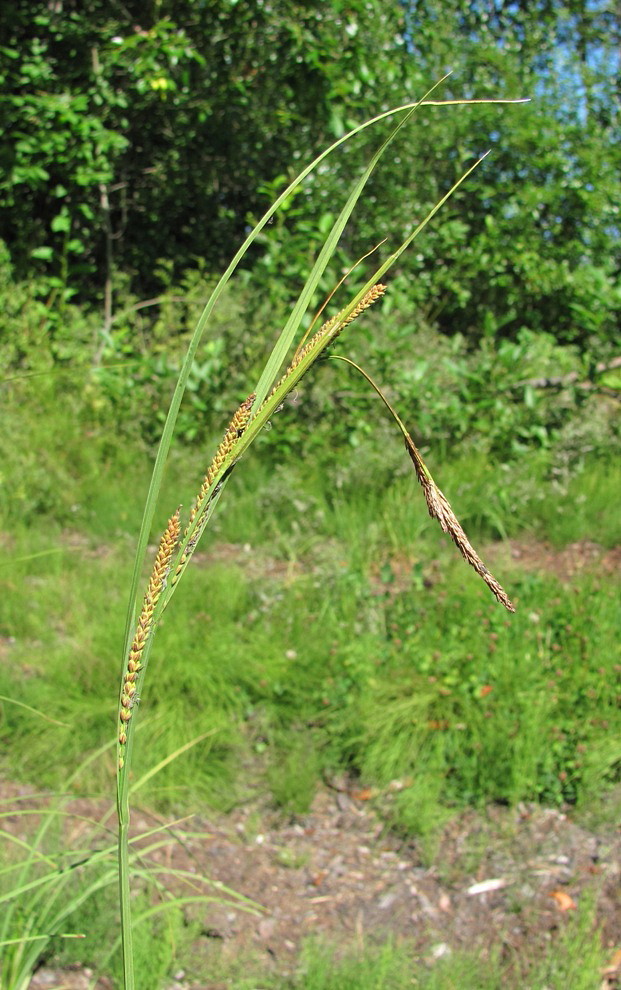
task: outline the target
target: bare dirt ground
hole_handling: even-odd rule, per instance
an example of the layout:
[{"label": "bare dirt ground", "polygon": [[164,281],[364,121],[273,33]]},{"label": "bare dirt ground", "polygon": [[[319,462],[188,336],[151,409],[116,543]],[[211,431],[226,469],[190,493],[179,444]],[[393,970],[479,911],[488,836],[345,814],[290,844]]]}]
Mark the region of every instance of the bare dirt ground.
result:
[{"label": "bare dirt ground", "polygon": [[603,575],[621,574],[621,547],[606,549],[596,543],[586,540],[577,541],[559,549],[546,542],[527,540],[510,540],[505,544],[496,544],[491,554],[498,560],[510,559],[528,571],[542,571],[554,574],[562,581],[568,582],[577,575],[589,571],[596,571]]},{"label": "bare dirt ground", "polygon": [[[607,972],[593,973],[594,987],[618,988],[621,969],[616,951],[621,943],[621,835],[612,828],[594,832],[572,821],[570,814],[533,806],[488,809],[484,815],[472,812],[460,815],[446,827],[431,864],[422,859],[416,842],[403,842],[386,830],[362,793],[350,792],[344,784],[319,791],[309,814],[288,821],[253,806],[216,821],[196,818],[189,824],[195,837],[180,844],[174,840],[151,860],[170,870],[185,869],[243,894],[258,907],[254,913],[232,904],[215,902],[191,912],[201,920],[202,933],[194,949],[206,961],[217,958],[219,967],[246,957],[260,983],[260,972],[278,973],[283,979],[294,972],[303,939],[313,935],[340,947],[363,947],[391,936],[407,938],[417,958],[432,966],[441,956],[463,949],[479,951],[482,958],[499,947],[507,961],[517,953],[539,958],[572,917],[593,898],[611,964]],[[91,973],[80,968],[72,972],[41,968],[30,983],[30,990],[87,990]],[[169,985],[171,990],[225,990],[229,982],[192,983],[179,971]],[[133,825],[138,832],[153,827],[157,820],[146,814],[134,814]],[[85,816],[98,810],[82,800],[72,810]],[[111,990],[109,982],[100,979],[97,990]]]},{"label": "bare dirt ground", "polygon": [[[266,807],[248,806],[218,820],[196,817],[183,828],[194,836],[181,842],[173,841],[154,855],[159,865],[208,877],[250,899],[257,909],[249,912],[229,900],[193,909],[193,917],[200,919],[202,933],[196,945],[196,954],[224,965],[246,958],[260,985],[260,972],[278,973],[283,979],[295,972],[301,944],[311,935],[345,948],[368,945],[391,936],[408,938],[418,959],[432,966],[436,960],[459,949],[478,950],[482,958],[499,947],[508,961],[517,953],[540,957],[573,917],[593,902],[610,966],[593,976],[593,986],[612,990],[621,986],[621,833],[611,826],[590,827],[575,820],[570,812],[523,805],[515,809],[491,807],[485,813],[463,812],[445,827],[433,857],[424,856],[416,841],[403,841],[385,828],[365,793],[344,780],[325,782],[307,815],[285,820]],[[612,551],[584,542],[559,550],[534,542],[515,542],[489,554],[499,562],[506,554],[526,569],[551,571],[568,581],[578,572],[595,567],[608,573],[621,571],[621,548]],[[92,974],[83,969],[59,971],[44,967],[35,974],[29,990],[86,990]],[[228,981],[193,983],[180,971],[168,986],[172,990],[226,990]],[[153,826],[157,820],[145,812],[133,814],[133,827],[137,833]],[[96,817],[101,808],[82,800],[73,805],[73,811]],[[0,799],[24,791],[8,784],[0,787]],[[235,555],[230,547],[218,550],[223,560]],[[109,983],[100,979],[97,990],[111,990]],[[595,810],[594,821],[611,819]]]},{"label": "bare dirt ground", "polygon": [[[356,792],[326,789],[319,793],[309,814],[290,823],[263,818],[263,831],[248,834],[246,813],[241,813],[224,830],[217,828],[202,847],[211,874],[261,904],[264,910],[259,917],[216,905],[204,916],[206,936],[221,940],[224,953],[232,958],[252,947],[262,966],[284,975],[293,971],[302,941],[311,935],[341,946],[364,945],[393,935],[411,940],[419,957],[430,963],[455,949],[478,949],[483,956],[500,945],[507,955],[523,951],[537,956],[589,894],[596,898],[604,939],[611,952],[621,943],[621,835],[592,833],[557,811],[525,806],[512,811],[492,807],[484,816],[471,813],[459,816],[446,829],[431,865],[423,860],[415,842],[402,842],[388,832]],[[225,988],[225,983],[211,985],[210,990]]]}]

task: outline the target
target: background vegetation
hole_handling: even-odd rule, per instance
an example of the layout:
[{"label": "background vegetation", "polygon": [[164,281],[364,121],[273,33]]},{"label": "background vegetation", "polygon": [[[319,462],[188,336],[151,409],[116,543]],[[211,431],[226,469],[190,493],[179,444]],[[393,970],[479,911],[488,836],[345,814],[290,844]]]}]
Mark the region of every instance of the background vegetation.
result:
[{"label": "background vegetation", "polygon": [[[15,705],[3,704],[1,772],[7,777],[59,789],[86,753],[114,734],[118,654],[130,566],[154,448],[189,335],[215,279],[247,230],[304,163],[363,118],[417,98],[448,68],[455,70],[439,96],[531,97],[529,106],[421,110],[373,181],[321,290],[326,294],[352,263],[385,236],[380,255],[396,245],[479,152],[493,151],[393,272],[386,301],[348,332],[347,350],[385,386],[469,533],[483,543],[545,541],[559,549],[580,539],[613,551],[619,544],[619,370],[621,146],[619,123],[619,23],[607,2],[519,3],[272,2],[62,3],[12,4],[0,28],[0,360],[2,364],[0,693],[62,722],[54,725]],[[228,807],[265,791],[287,814],[305,811],[320,779],[344,770],[372,788],[390,824],[425,841],[430,856],[438,826],[463,805],[534,800],[591,810],[619,781],[620,607],[612,573],[529,573],[500,548],[490,553],[520,611],[509,619],[463,568],[427,518],[404,454],[373,397],[340,367],[325,364],[288,404],[236,475],[205,545],[209,566],[196,566],[159,633],[144,710],[142,764],[151,765],[210,726],[214,736],[156,777],[147,799],[161,808]],[[247,393],[333,219],[378,135],[354,142],[288,201],[223,299],[199,353],[179,422],[177,452],[168,472],[157,532],[174,505],[189,503],[230,413]],[[109,791],[113,755],[90,767],[81,787]],[[311,962],[305,985],[324,985]]]}]

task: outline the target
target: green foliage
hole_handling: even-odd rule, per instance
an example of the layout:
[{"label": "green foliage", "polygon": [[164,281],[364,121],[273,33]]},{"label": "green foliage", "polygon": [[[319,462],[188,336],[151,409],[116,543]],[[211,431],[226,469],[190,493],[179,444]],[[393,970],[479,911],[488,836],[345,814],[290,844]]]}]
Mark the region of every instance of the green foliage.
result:
[{"label": "green foliage", "polygon": [[595,921],[593,899],[587,895],[581,901],[578,912],[570,918],[551,952],[547,953],[542,959],[536,961],[527,959],[522,962],[522,969],[527,985],[534,987],[545,986],[555,990],[563,990],[568,987],[577,990],[592,990],[598,983],[597,975],[602,971],[604,961],[602,949],[602,933]]},{"label": "green foliage", "polygon": [[[0,972],[5,990],[27,990],[33,973],[39,966],[58,967],[86,966],[112,976],[116,985],[121,981],[121,965],[118,936],[118,881],[114,843],[110,843],[110,808],[98,822],[86,816],[83,805],[77,807],[71,801],[72,777],[64,777],[62,792],[4,797],[2,841],[0,845],[2,920],[0,927]],[[182,956],[197,933],[197,925],[186,919],[182,901],[175,898],[175,890],[183,886],[184,878],[171,866],[162,882],[161,860],[151,855],[163,845],[150,832],[143,834],[137,866],[143,884],[135,897],[137,921],[133,935],[138,987],[147,990],[163,987],[175,960]],[[201,902],[202,877],[192,877],[191,900]],[[74,778],[88,777],[90,759],[79,766]],[[206,903],[214,900],[213,890],[206,879]],[[165,840],[164,845],[181,840],[178,830],[174,839]]]},{"label": "green foliage", "polygon": [[[511,634],[502,627],[493,660],[500,679],[492,695],[492,716],[483,718],[476,691],[489,677],[478,661],[491,650],[475,612],[483,607],[473,582],[449,594],[450,607],[465,610],[464,626],[449,623],[446,607],[412,621],[411,593],[430,595],[423,546],[433,558],[439,545],[400,449],[370,403],[348,381],[345,395],[328,364],[275,420],[232,487],[227,514],[214,517],[216,537],[254,548],[232,566],[199,573],[183,592],[181,624],[162,628],[163,654],[187,658],[183,666],[154,658],[158,676],[146,699],[155,719],[149,752],[155,759],[179,744],[178,725],[192,733],[209,723],[209,775],[203,760],[188,757],[188,779],[169,769],[158,780],[158,797],[166,801],[180,782],[226,806],[231,801],[235,762],[244,746],[268,760],[268,784],[281,807],[299,809],[309,802],[317,775],[331,765],[348,766],[383,786],[413,773],[413,754],[417,754],[415,782],[385,803],[400,827],[430,836],[454,802],[525,797],[583,802],[618,773],[618,754],[603,728],[598,675],[575,659],[600,653],[613,661],[617,617],[606,591],[585,583],[573,603],[581,608],[575,639],[566,640],[562,625],[573,625],[569,604],[559,618],[538,600],[566,596],[551,579],[521,578],[525,602]],[[14,326],[1,337],[5,364],[16,374],[3,385],[2,486],[0,501],[13,569],[4,584],[3,617],[15,666],[2,692],[39,706],[72,726],[71,712],[80,707],[80,726],[59,730],[52,746],[45,726],[32,727],[16,709],[7,715],[6,736],[21,746],[23,777],[54,782],[57,747],[74,760],[100,742],[111,717],[108,675],[97,659],[116,654],[119,631],[110,621],[127,554],[108,545],[136,530],[147,485],[145,456],[137,438],[172,379],[166,342],[175,333],[175,303],[163,304],[156,326],[162,380],[154,382],[134,335],[113,328],[103,364],[90,368],[85,344],[94,329],[77,308],[69,307],[62,335],[38,322],[45,314],[27,284],[14,282],[5,264],[2,296]],[[414,362],[405,351],[406,328],[384,319],[358,340],[365,361],[386,369],[393,353],[405,354],[395,373],[396,397],[432,450],[428,463],[469,531],[494,538],[527,532],[559,543],[590,539],[612,548],[620,541],[615,495],[621,482],[614,464],[603,456],[619,443],[614,401],[567,392],[562,408],[554,394],[517,385],[526,378],[586,371],[577,354],[546,336],[523,334],[517,342],[484,340],[473,354],[462,340],[446,341],[429,331],[421,331]],[[259,339],[241,333],[238,293],[225,294],[214,336],[205,342],[180,429],[196,430],[197,411],[225,421],[220,405],[237,403],[245,367],[258,363]],[[201,456],[178,453],[165,477],[164,503],[190,502],[218,436],[200,442]],[[241,577],[257,554],[283,576],[301,559],[310,572],[307,585],[273,583],[259,593]],[[546,687],[551,654],[537,644],[537,630],[548,627],[574,661],[557,697]],[[181,348],[202,296],[200,280],[188,274],[176,346]],[[396,586],[391,555],[418,548],[407,595]],[[296,752],[307,744],[304,726],[312,726],[308,774],[296,785]],[[526,643],[534,644],[519,660],[524,693],[512,709],[515,651]],[[502,726],[517,719],[529,732],[503,738]],[[448,719],[468,729],[428,730],[428,723]],[[441,458],[459,442],[464,457],[438,467]],[[398,728],[401,717],[412,726],[413,753]],[[140,359],[137,366],[112,367],[125,354]],[[224,364],[233,354],[237,363],[227,384]],[[428,657],[439,648],[443,658],[436,673]],[[223,391],[217,405],[207,385],[213,380]],[[464,637],[473,641],[473,659],[463,658]],[[302,437],[300,403],[312,432]],[[286,469],[272,464],[285,453],[293,454]],[[36,606],[30,602],[30,581],[37,581]],[[540,624],[530,624],[523,612],[540,615]],[[316,459],[292,464],[302,451]],[[68,369],[58,369],[64,347]],[[404,642],[400,661],[393,641]],[[308,643],[308,626],[319,630]],[[503,759],[515,769],[504,774]]]},{"label": "green foliage", "polygon": [[303,987],[307,990],[387,990],[404,990],[413,986],[412,973],[412,960],[409,947],[402,945],[396,945],[391,941],[387,941],[384,945],[377,949],[358,954],[351,953],[339,959],[330,947],[317,942],[310,942],[306,945],[299,976],[291,983],[291,987]]},{"label": "green foliage", "polygon": [[[49,795],[43,801],[38,795],[9,797],[10,811],[2,811],[8,827],[2,830],[0,898],[3,906],[0,928],[0,974],[6,990],[25,990],[38,963],[49,958],[65,939],[83,936],[78,922],[77,931],[66,926],[79,918],[80,909],[105,893],[117,878],[111,864],[111,849],[105,847],[106,831],[100,822],[84,819],[74,841],[67,844],[64,827],[71,816],[67,792]],[[103,753],[103,748],[82,761],[81,770],[86,771],[88,764]],[[65,777],[66,791],[71,789],[75,775],[70,772]],[[14,824],[20,822],[20,831],[15,835]],[[29,709],[30,716],[46,717]]]},{"label": "green foliage", "polygon": [[[364,328],[348,342],[357,359],[382,384],[389,383],[391,397],[398,409],[404,410],[413,435],[438,456],[454,456],[455,450],[482,451],[494,462],[511,462],[528,453],[529,465],[535,452],[555,448],[559,469],[563,460],[566,470],[572,470],[592,452],[607,454],[619,444],[618,406],[590,387],[592,354],[582,359],[572,346],[559,346],[552,335],[522,330],[515,341],[486,337],[474,347],[459,333],[448,339],[423,326],[414,327],[392,312],[393,299],[389,296],[388,312],[371,314]],[[344,443],[357,448],[370,437],[372,447],[378,435],[378,400],[352,376],[334,373],[317,376],[305,386],[307,415],[328,427],[334,448]],[[321,425],[305,443],[326,457]],[[553,387],[544,384],[550,379],[558,384]]]},{"label": "green foliage", "polygon": [[[482,4],[442,3],[442,8],[414,1],[406,5],[406,21],[415,57],[437,75],[451,58],[456,71],[450,86],[476,94],[517,92],[532,97],[533,105],[508,117],[488,107],[450,118],[433,116],[425,130],[423,152],[411,160],[426,187],[446,180],[446,169],[463,148],[471,146],[481,126],[492,149],[488,167],[491,181],[463,188],[452,202],[454,222],[435,227],[421,247],[413,293],[422,292],[430,321],[451,335],[456,331],[475,337],[487,332],[515,335],[521,327],[553,333],[558,339],[586,341],[593,332],[614,341],[619,305],[616,249],[608,238],[616,222],[615,196],[608,196],[619,178],[619,142],[610,125],[618,109],[613,92],[617,56],[610,8],[604,3],[593,4],[587,16],[570,4],[540,5],[493,10]],[[401,197],[398,202],[406,217],[410,211]],[[453,55],[456,36],[460,38],[457,55]]]},{"label": "green foliage", "polygon": [[[48,965],[58,965],[64,968],[87,965],[96,971],[102,967],[114,969],[117,961],[114,957],[109,961],[110,950],[116,938],[118,907],[118,892],[116,883],[99,893],[97,897],[86,900],[77,911],[67,918],[67,930],[84,933],[85,938],[77,940],[55,939],[43,961]],[[137,899],[144,900],[139,894]]]},{"label": "green foliage", "polygon": [[[585,898],[576,917],[570,918],[562,931],[547,947],[544,957],[540,960],[535,947],[526,946],[512,958],[502,958],[498,951],[453,951],[449,948],[445,956],[437,960],[421,960],[415,946],[408,942],[390,940],[358,951],[337,949],[316,939],[306,943],[299,972],[292,978],[275,980],[266,975],[264,985],[272,990],[396,990],[418,987],[422,990],[520,990],[525,987],[535,990],[545,986],[553,990],[562,990],[570,986],[579,990],[594,990],[603,960],[600,934],[594,922],[593,904]],[[251,984],[239,978],[232,983],[235,990],[250,990]]]},{"label": "green foliage", "polygon": [[[507,623],[494,611],[476,608],[477,593],[464,608],[465,591],[460,592],[460,606],[450,593],[443,595],[444,608],[432,618],[425,604],[413,607],[410,593],[396,596],[385,617],[391,645],[376,649],[373,674],[355,682],[356,701],[351,707],[334,740],[366,780],[375,781],[383,788],[382,807],[385,813],[392,807],[393,821],[422,834],[435,829],[447,807],[461,802],[535,800],[551,803],[576,800],[594,778],[585,767],[599,749],[615,704],[608,691],[619,656],[612,644],[620,618],[612,592],[583,585],[578,595],[559,597],[555,582],[531,579],[512,580],[521,605],[517,619]],[[600,751],[599,779],[613,781],[618,771],[619,751],[613,763]],[[597,624],[602,640],[586,646],[583,637],[591,621]],[[611,666],[599,663],[601,656],[611,656]],[[578,707],[583,715],[573,721]]]},{"label": "green foliage", "polygon": [[[3,234],[15,244],[15,259],[21,266],[34,259],[49,265],[47,285],[62,305],[78,290],[68,282],[94,271],[94,233],[98,225],[98,190],[113,178],[115,161],[128,142],[118,129],[108,126],[109,112],[126,106],[126,99],[104,80],[96,64],[96,52],[88,46],[93,36],[86,19],[73,12],[61,15],[41,6],[34,17],[15,8],[5,23],[2,117],[3,129],[11,130],[12,144],[2,147],[5,166],[1,187],[7,209]],[[90,77],[91,84],[87,92],[80,88],[80,77]]]},{"label": "green foliage", "polygon": [[[198,269],[184,273],[176,289],[154,300],[152,306],[144,307],[132,296],[125,296],[125,307],[115,318],[97,352],[97,361],[89,376],[91,399],[100,420],[106,416],[131,422],[149,445],[154,445],[160,437],[168,406],[193,329],[215,284],[200,265]],[[261,336],[244,333],[244,311],[250,309],[252,301],[248,291],[238,285],[235,292],[226,291],[198,351],[190,375],[176,430],[180,443],[204,443],[205,423],[224,422],[243,397],[249,381],[258,374],[257,365],[263,355],[264,342]],[[167,280],[171,275],[164,264],[157,266]]]},{"label": "green foliage", "polygon": [[114,496],[101,482],[113,463],[115,472],[123,465],[127,474],[146,490],[146,464],[136,468],[137,451],[142,448],[129,422],[125,431],[116,436],[108,431],[109,423],[96,398],[97,388],[83,387],[87,373],[57,373],[18,377],[3,386],[2,392],[5,403],[4,428],[0,433],[0,514],[6,527],[26,523],[43,513],[58,526],[86,525],[102,533],[133,527],[140,508],[133,504],[134,516],[128,516],[126,499],[120,490]]},{"label": "green foliage", "polygon": [[309,811],[315,794],[320,768],[320,762],[314,748],[312,737],[309,733],[296,733],[294,729],[277,734],[267,775],[267,782],[275,804],[284,811],[293,814],[303,814]]},{"label": "green foliage", "polygon": [[[621,304],[617,243],[620,154],[615,68],[618,63],[618,30],[607,6],[597,1],[586,14],[569,3],[490,11],[485,4],[436,3],[322,2],[303,12],[292,0],[270,4],[216,2],[205,10],[194,0],[152,8],[132,3],[118,13],[102,2],[61,12],[39,3],[31,10],[11,9],[3,24],[0,162],[4,208],[1,229],[20,277],[38,273],[37,292],[58,324],[71,297],[96,302],[106,281],[122,297],[113,304],[117,314],[128,282],[139,298],[164,290],[199,263],[210,273],[221,269],[268,198],[296,172],[296,161],[308,159],[357,120],[417,96],[450,66],[456,71],[440,96],[530,96],[533,104],[502,115],[492,107],[472,107],[454,115],[441,108],[425,108],[413,133],[403,137],[368,188],[366,215],[347,228],[339,248],[338,265],[350,264],[386,234],[398,241],[452,183],[462,164],[481,148],[492,147],[481,182],[459,190],[449,212],[401,262],[395,278],[409,310],[443,333],[473,339],[544,332],[584,348],[615,343]],[[269,306],[289,301],[317,248],[318,232],[330,223],[369,156],[369,139],[363,135],[297,194],[248,262],[255,297],[271,284]]]},{"label": "green foliage", "polygon": [[[23,272],[33,259],[49,264],[47,274],[63,292],[73,292],[81,270],[111,276],[110,259],[102,248],[106,237],[120,270],[138,272],[137,285],[153,287],[157,258],[166,257],[181,271],[196,257],[204,258],[212,269],[221,265],[241,239],[249,215],[261,201],[259,186],[288,170],[292,157],[308,158],[333,135],[342,133],[345,106],[369,117],[371,102],[360,81],[373,86],[375,98],[386,99],[402,72],[396,59],[391,84],[372,60],[382,52],[403,51],[403,42],[394,42],[400,19],[398,6],[384,8],[381,20],[361,4],[355,14],[333,2],[305,12],[287,0],[267,9],[259,4],[212,3],[207,11],[194,1],[150,9],[134,3],[117,13],[99,1],[86,11],[57,12],[40,3],[33,16],[15,8],[4,24],[2,131],[14,135],[0,150],[5,162],[5,237],[15,243],[15,260]],[[338,59],[327,58],[327,51],[338,51]]]},{"label": "green foliage", "polygon": [[[137,990],[151,990],[155,987],[165,987],[175,960],[182,951],[189,936],[182,909],[174,906],[161,915],[135,926],[133,934],[133,948],[135,964],[135,982]],[[145,895],[136,899],[135,910],[137,916],[151,906],[149,897]],[[119,958],[113,972],[118,986],[122,986],[123,973]]]},{"label": "green foliage", "polygon": [[539,533],[561,546],[578,539],[585,540],[594,539],[603,546],[613,548],[621,545],[621,520],[609,493],[616,490],[621,483],[621,473],[618,460],[599,459],[587,459],[581,474],[565,476],[559,471],[560,478],[554,490],[539,500],[537,512],[537,528]]}]

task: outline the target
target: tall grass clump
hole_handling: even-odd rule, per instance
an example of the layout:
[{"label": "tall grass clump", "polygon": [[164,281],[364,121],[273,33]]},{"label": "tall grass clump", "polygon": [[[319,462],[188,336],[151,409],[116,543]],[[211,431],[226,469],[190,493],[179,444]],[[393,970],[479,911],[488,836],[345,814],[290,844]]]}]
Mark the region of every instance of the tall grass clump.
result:
[{"label": "tall grass clump", "polygon": [[[78,778],[87,774],[113,744],[113,739],[81,761],[65,783],[66,792],[20,793],[0,800],[0,833],[4,851],[0,880],[0,969],[2,990],[29,990],[33,973],[41,964],[55,961],[83,963],[85,956],[95,967],[114,973],[116,986],[123,980],[117,919],[118,889],[117,843],[113,829],[114,805],[109,802],[87,815],[81,802],[74,800],[71,792]],[[164,827],[157,825],[134,836],[130,858],[133,875],[142,887],[135,892],[136,957],[145,962],[136,985],[146,990],[163,984],[181,934],[188,927],[185,912],[193,905],[228,901],[230,907],[257,912],[251,903],[193,872],[167,867],[165,884],[161,878],[161,856],[179,841],[191,841],[193,837],[181,823],[169,823]],[[138,789],[144,781],[136,780],[134,786]]]},{"label": "tall grass clump", "polygon": [[[316,159],[288,187],[251,232],[214,289],[192,337],[171,402],[153,472],[139,537],[126,622],[119,701],[117,741],[120,899],[124,987],[135,987],[134,957],[132,943],[130,840],[129,836],[132,763],[139,697],[144,683],[154,634],[163,612],[168,607],[220,499],[233,470],[291,392],[352,322],[381,300],[387,288],[383,277],[463,181],[469,176],[485,157],[479,158],[454,184],[398,248],[392,251],[349,302],[337,314],[328,319],[314,335],[298,341],[287,363],[304,317],[346,225],[370,177],[388,147],[419,108],[432,102],[429,98],[435,87],[419,102],[382,114],[352,131]],[[164,469],[172,443],[177,416],[199,342],[226,284],[260,231],[300,183],[345,141],[392,114],[398,119],[369,161],[333,225],[259,379],[233,415],[222,440],[205,472],[188,515],[183,520],[181,509],[172,506],[145,592],[139,592],[147,545],[155,515]],[[472,547],[446,499],[435,483],[404,424],[388,406],[400,431],[431,515],[450,536],[461,553],[507,610],[514,611],[510,600]],[[388,404],[379,388],[372,384],[383,400]],[[449,103],[464,103],[472,101],[445,101]]]}]

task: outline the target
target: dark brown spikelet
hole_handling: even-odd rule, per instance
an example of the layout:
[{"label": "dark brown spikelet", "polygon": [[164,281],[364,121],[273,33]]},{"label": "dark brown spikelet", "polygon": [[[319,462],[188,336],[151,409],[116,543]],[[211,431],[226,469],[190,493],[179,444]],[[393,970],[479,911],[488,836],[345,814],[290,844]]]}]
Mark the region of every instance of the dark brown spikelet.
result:
[{"label": "dark brown spikelet", "polygon": [[[144,598],[143,604],[128,657],[121,694],[119,718],[119,742],[122,750],[127,740],[126,727],[132,716],[132,710],[136,701],[136,678],[142,666],[141,658],[151,629],[156,605],[164,588],[172,557],[178,542],[180,530],[180,510],[178,509],[170,519],[161,539],[157,554]],[[120,755],[120,768],[123,763],[123,756]]]},{"label": "dark brown spikelet", "polygon": [[443,531],[448,533],[464,558],[488,586],[499,602],[510,612],[515,612],[515,608],[502,587],[484,564],[470,543],[450,504],[429,473],[412,439],[408,434],[405,438],[405,446],[414,464],[418,480],[423,489],[430,516],[438,521]]}]

